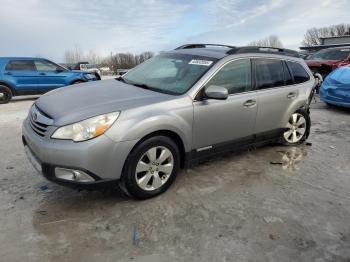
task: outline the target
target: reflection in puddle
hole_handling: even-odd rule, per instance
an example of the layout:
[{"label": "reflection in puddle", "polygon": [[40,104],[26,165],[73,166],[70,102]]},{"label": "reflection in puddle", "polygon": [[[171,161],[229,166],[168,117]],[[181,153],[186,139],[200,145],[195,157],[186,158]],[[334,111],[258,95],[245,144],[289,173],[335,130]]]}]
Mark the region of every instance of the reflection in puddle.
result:
[{"label": "reflection in puddle", "polygon": [[304,148],[298,147],[291,147],[286,150],[281,150],[277,151],[281,154],[281,164],[283,169],[285,170],[294,171],[299,170],[298,164],[300,163],[307,154],[306,150]]}]

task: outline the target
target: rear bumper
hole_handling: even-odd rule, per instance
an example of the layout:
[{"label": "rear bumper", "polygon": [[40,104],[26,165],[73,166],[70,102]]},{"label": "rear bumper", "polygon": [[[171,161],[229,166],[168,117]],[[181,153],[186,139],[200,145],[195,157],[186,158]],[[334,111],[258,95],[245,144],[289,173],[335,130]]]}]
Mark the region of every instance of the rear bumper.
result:
[{"label": "rear bumper", "polygon": [[[121,142],[116,142],[104,135],[98,137],[87,141],[77,143],[72,141],[52,139],[48,137],[39,137],[31,128],[27,119],[23,122],[22,135],[23,144],[28,147],[30,151],[41,167],[42,173],[47,179],[62,185],[78,188],[88,189],[112,186],[116,185],[121,176],[124,163],[130,151],[137,142],[137,140]],[[92,182],[77,182],[60,179],[55,176],[55,167],[81,170],[96,180]]]}]

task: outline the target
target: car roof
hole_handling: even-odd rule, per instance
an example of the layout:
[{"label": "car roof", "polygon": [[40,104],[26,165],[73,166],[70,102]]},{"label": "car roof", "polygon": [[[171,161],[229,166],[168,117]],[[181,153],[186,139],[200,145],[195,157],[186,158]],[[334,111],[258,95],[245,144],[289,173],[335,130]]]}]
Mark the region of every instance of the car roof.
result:
[{"label": "car roof", "polygon": [[187,49],[181,49],[173,50],[166,53],[176,53],[192,55],[196,55],[200,56],[213,58],[218,59],[220,59],[228,55],[227,54],[228,49],[222,48],[189,48]]},{"label": "car roof", "polygon": [[346,49],[350,49],[350,46],[342,46],[340,47],[335,47],[327,48],[319,50],[320,51],[331,50]]}]

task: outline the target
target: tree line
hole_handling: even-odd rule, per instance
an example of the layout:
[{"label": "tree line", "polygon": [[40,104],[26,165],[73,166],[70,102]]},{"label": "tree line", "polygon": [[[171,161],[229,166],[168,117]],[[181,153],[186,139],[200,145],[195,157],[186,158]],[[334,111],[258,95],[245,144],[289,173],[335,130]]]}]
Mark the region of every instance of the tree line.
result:
[{"label": "tree line", "polygon": [[118,68],[119,69],[128,69],[132,68],[141,63],[154,56],[154,53],[147,51],[139,54],[125,53],[118,53],[112,54],[107,57],[102,57],[92,50],[86,53],[83,52],[78,46],[73,49],[69,49],[64,52],[64,63],[69,64],[74,64],[80,62],[88,62],[91,64],[95,64],[101,66],[105,66],[109,67],[112,71],[116,72]]}]

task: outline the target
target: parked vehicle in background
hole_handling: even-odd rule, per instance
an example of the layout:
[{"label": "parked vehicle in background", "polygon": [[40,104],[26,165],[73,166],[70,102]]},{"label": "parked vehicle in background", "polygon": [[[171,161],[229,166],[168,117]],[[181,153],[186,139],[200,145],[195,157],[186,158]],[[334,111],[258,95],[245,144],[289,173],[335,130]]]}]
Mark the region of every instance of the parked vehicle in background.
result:
[{"label": "parked vehicle in background", "polygon": [[121,76],[127,73],[130,69],[117,69],[117,76]]},{"label": "parked vehicle in background", "polygon": [[91,73],[92,74],[94,74],[97,80],[101,80],[101,72],[97,67],[95,64],[90,64],[87,62],[79,62],[75,64],[70,67],[74,70],[79,70]]},{"label": "parked vehicle in background", "polygon": [[69,85],[74,84],[96,80],[95,76],[87,72],[73,71],[67,69],[46,59],[39,58],[17,57],[0,57],[0,103],[6,103],[10,101],[13,96],[24,95],[42,94],[54,89]]},{"label": "parked vehicle in background", "polygon": [[320,73],[324,79],[330,73],[335,69],[350,64],[350,46],[343,47],[339,47],[324,49],[317,52],[305,58],[306,59],[306,63],[309,67],[314,73]]},{"label": "parked vehicle in background", "polygon": [[350,66],[340,67],[342,68],[337,69],[328,75],[321,86],[320,91],[320,99],[328,104],[333,105],[341,106],[350,108]]},{"label": "parked vehicle in background", "polygon": [[170,52],[165,52],[146,61],[119,78],[86,84],[86,88],[72,87],[43,96],[36,101],[23,125],[23,142],[29,158],[35,167],[47,178],[57,183],[73,187],[88,188],[120,185],[127,194],[140,199],[152,197],[166,191],[173,182],[179,169],[210,155],[238,148],[264,144],[277,141],[289,145],[296,145],[306,140],[310,130],[309,104],[315,80],[304,60],[300,59],[297,52],[279,48],[239,47],[199,44],[182,46]]}]

